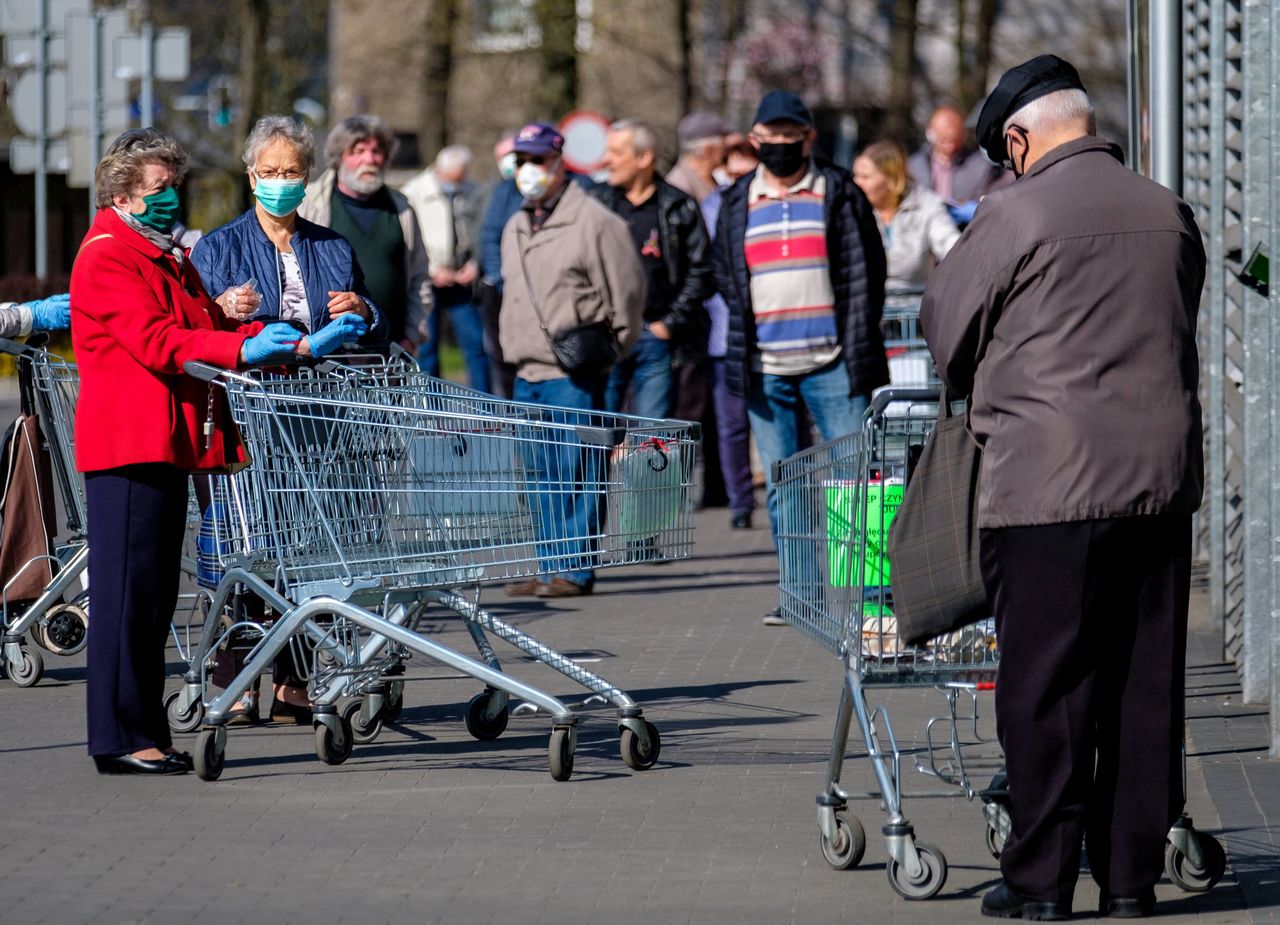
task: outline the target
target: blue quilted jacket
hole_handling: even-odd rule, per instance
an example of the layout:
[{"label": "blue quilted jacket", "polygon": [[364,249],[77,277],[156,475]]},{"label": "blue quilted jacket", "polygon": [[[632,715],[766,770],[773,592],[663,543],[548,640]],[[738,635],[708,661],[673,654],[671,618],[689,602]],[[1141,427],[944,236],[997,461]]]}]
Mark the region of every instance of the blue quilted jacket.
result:
[{"label": "blue quilted jacket", "polygon": [[[215,298],[229,288],[255,277],[262,302],[257,320],[268,321],[279,317],[282,289],[279,254],[258,221],[254,210],[250,209],[239,217],[201,237],[192,250],[191,259],[210,295]],[[302,275],[311,317],[310,330],[315,331],[328,323],[329,292],[353,291],[367,302],[372,312],[370,331],[360,342],[364,346],[375,347],[385,345],[388,339],[387,321],[366,291],[361,270],[346,239],[331,230],[298,217],[291,242]]]}]

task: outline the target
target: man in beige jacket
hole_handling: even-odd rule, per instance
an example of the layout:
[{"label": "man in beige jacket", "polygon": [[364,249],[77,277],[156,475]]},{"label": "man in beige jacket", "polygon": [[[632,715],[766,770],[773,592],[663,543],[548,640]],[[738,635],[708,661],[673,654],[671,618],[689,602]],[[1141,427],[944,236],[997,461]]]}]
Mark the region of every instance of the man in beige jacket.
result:
[{"label": "man in beige jacket", "polygon": [[[629,348],[641,331],[645,291],[643,272],[626,223],[566,179],[562,136],[548,124],[534,123],[523,127],[516,136],[517,186],[526,201],[505,227],[502,239],[502,273],[505,284],[499,327],[503,357],[517,367],[513,399],[584,410],[602,410],[609,367],[570,374],[558,364],[551,341],[571,328],[602,321],[611,326],[621,354]],[[535,478],[547,486],[539,499],[539,578],[507,586],[508,596],[568,597],[592,593],[595,546],[585,538],[598,534],[603,507],[601,488],[607,465],[607,448],[585,449],[567,444],[545,447],[528,461]]]}]

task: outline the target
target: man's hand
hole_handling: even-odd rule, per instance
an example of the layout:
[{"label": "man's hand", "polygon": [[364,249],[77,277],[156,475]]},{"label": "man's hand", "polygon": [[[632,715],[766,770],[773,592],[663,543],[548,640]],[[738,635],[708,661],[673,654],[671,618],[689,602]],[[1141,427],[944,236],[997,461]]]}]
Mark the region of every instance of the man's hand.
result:
[{"label": "man's hand", "polygon": [[371,322],[371,313],[366,302],[354,292],[339,292],[329,291],[330,300],[327,307],[330,319],[335,319],[343,314],[354,313],[367,323]]},{"label": "man's hand", "polygon": [[445,288],[454,284],[457,280],[455,271],[447,268],[438,268],[432,271],[432,284],[438,288]]},{"label": "man's hand", "polygon": [[672,337],[669,329],[661,320],[648,323],[647,330],[660,340],[669,341]]},{"label": "man's hand", "polygon": [[478,268],[476,262],[472,261],[466,264],[456,272],[455,281],[458,285],[471,286],[476,281],[478,274]]}]

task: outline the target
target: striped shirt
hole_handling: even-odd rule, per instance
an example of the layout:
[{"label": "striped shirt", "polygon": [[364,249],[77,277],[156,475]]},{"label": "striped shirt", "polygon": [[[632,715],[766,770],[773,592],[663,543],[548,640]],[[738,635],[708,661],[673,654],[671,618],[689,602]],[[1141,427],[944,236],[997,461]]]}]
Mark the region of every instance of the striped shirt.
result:
[{"label": "striped shirt", "polygon": [[766,185],[759,170],[747,190],[749,205],[745,238],[745,258],[750,277],[750,292],[761,372],[776,375],[800,375],[829,365],[840,353],[827,246],[824,202],[825,180],[812,169],[798,182],[780,195]]}]

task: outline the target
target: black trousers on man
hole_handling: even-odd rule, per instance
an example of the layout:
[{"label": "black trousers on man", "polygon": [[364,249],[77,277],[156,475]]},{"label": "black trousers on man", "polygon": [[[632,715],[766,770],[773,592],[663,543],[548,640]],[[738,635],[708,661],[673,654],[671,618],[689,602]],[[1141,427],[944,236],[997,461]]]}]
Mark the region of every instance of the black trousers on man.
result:
[{"label": "black trousers on man", "polygon": [[1160,879],[1166,833],[1182,809],[1183,692],[1191,548],[1191,515],[1163,515],[984,530],[980,537],[983,580],[995,613],[1001,656],[996,689],[997,728],[1008,767],[1012,831],[1000,858],[1004,881],[1024,899],[1070,903],[1078,875],[1082,838],[1093,877],[1110,896],[1137,897]]},{"label": "black trousers on man", "polygon": [[120,755],[152,747],[164,749],[172,744],[163,702],[166,663],[165,649],[177,599],[187,504],[188,473],[168,464],[139,464],[86,474],[89,554],[88,566],[92,608],[88,634],[86,687],[89,755],[97,756]]}]

